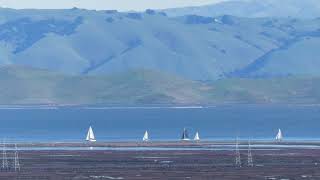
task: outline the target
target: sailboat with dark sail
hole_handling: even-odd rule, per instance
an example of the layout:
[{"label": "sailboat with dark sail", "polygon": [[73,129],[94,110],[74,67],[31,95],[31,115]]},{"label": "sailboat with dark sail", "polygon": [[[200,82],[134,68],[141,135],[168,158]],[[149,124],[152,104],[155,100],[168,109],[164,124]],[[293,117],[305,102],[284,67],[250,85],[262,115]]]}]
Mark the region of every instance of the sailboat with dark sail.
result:
[{"label": "sailboat with dark sail", "polygon": [[184,127],[183,132],[181,139],[183,141],[190,141],[189,135],[187,129],[185,128]]}]

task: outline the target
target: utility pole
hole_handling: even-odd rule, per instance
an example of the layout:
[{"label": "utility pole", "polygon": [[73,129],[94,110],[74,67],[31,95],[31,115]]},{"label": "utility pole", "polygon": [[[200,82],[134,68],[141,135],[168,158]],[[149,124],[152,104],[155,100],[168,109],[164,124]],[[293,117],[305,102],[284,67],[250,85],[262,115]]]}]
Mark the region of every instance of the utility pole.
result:
[{"label": "utility pole", "polygon": [[14,160],[14,171],[17,171],[15,172],[20,171],[20,166],[19,157],[18,153],[17,144],[15,144],[15,151],[14,155],[15,153]]},{"label": "utility pole", "polygon": [[254,166],[253,163],[253,159],[251,149],[251,143],[249,139],[248,144],[248,165],[249,167],[253,167]]},{"label": "utility pole", "polygon": [[8,159],[7,158],[6,147],[5,140],[3,140],[3,144],[2,159],[2,170],[8,170],[9,168]]},{"label": "utility pole", "polygon": [[239,147],[238,136],[236,139],[236,151],[235,149],[236,153],[236,157],[235,164],[237,167],[241,167],[241,159]]}]

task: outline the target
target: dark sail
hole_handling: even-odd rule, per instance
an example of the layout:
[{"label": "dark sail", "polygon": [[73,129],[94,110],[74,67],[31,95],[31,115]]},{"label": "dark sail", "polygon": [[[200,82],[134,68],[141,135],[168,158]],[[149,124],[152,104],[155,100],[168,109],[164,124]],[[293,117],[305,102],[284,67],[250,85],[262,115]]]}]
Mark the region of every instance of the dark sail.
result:
[{"label": "dark sail", "polygon": [[183,133],[181,139],[184,140],[188,140],[189,139],[188,130],[187,132],[186,128],[184,128]]}]

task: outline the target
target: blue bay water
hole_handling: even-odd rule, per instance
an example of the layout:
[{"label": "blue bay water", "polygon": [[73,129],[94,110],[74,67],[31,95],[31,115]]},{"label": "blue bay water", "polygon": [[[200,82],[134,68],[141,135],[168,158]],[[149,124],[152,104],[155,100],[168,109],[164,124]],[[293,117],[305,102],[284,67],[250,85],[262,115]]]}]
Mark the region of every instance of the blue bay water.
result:
[{"label": "blue bay water", "polygon": [[154,140],[179,140],[182,130],[185,126],[189,130],[191,137],[198,130],[202,139],[212,140],[217,139],[234,139],[237,135],[241,138],[260,139],[273,139],[276,133],[278,128],[281,128],[284,134],[287,139],[320,139],[320,107],[316,106],[269,106],[239,105],[237,106],[223,106],[203,108],[87,108],[81,107],[49,109],[34,108],[26,109],[4,108],[0,109],[0,137],[15,141],[31,141],[35,142],[44,141],[69,142],[73,141],[80,142],[84,140],[88,127],[92,125],[97,139],[101,141],[140,141],[145,130],[149,131],[150,137]]}]

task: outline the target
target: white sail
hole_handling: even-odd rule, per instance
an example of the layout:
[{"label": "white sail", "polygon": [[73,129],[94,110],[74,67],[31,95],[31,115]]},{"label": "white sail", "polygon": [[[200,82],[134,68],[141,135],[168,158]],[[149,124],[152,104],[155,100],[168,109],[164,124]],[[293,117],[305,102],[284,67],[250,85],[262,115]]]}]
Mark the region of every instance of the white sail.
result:
[{"label": "white sail", "polygon": [[278,134],[277,134],[275,139],[277,139],[275,140],[279,142],[283,140],[283,136],[280,128],[278,131]]},{"label": "white sail", "polygon": [[143,141],[145,142],[149,141],[149,138],[148,131],[146,131],[143,137]]},{"label": "white sail", "polygon": [[200,141],[199,133],[197,131],[194,138],[195,141]]},{"label": "white sail", "polygon": [[87,135],[86,140],[91,142],[95,142],[96,141],[93,131],[92,127],[90,125]]}]

